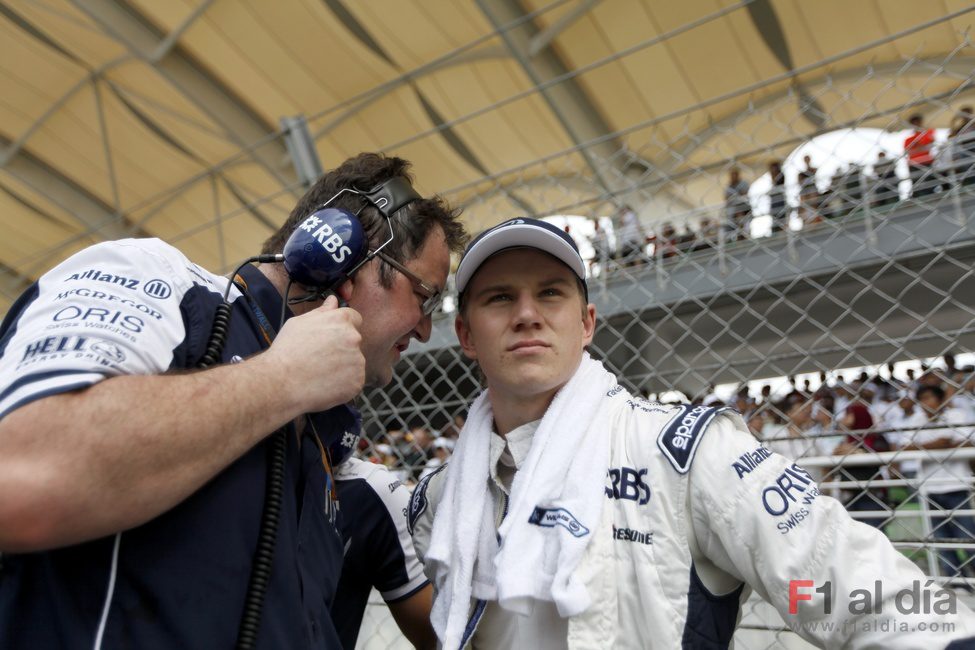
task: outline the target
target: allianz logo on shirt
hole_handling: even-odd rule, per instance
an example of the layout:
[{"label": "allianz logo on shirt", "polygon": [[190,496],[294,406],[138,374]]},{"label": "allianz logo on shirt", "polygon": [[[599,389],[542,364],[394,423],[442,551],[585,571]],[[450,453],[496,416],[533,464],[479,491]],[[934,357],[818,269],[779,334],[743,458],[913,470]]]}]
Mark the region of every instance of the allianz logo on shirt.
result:
[{"label": "allianz logo on shirt", "polygon": [[168,299],[172,293],[171,285],[160,279],[153,279],[142,284],[140,280],[110,273],[106,273],[96,269],[90,269],[82,272],[75,273],[65,278],[64,282],[71,281],[89,280],[117,285],[128,289],[135,290],[141,286],[144,294],[159,299]]}]

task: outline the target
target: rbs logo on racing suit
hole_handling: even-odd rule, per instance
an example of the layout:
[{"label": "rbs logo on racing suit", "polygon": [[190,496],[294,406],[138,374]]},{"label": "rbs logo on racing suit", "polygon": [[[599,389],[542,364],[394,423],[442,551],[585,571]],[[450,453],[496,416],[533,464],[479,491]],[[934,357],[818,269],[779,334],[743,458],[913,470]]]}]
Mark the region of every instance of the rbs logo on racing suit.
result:
[{"label": "rbs logo on racing suit", "polygon": [[645,467],[638,470],[626,467],[608,469],[607,475],[611,480],[611,485],[605,486],[605,496],[610,499],[635,501],[640,505],[646,505],[651,497],[651,490],[644,478],[648,471]]}]

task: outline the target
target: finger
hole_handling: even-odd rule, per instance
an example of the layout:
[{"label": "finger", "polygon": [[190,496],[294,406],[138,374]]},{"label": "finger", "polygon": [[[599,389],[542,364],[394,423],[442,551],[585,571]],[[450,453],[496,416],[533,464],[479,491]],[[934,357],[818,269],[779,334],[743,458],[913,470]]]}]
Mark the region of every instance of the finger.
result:
[{"label": "finger", "polygon": [[319,309],[330,310],[338,309],[339,305],[338,299],[335,294],[329,294],[320,306]]}]

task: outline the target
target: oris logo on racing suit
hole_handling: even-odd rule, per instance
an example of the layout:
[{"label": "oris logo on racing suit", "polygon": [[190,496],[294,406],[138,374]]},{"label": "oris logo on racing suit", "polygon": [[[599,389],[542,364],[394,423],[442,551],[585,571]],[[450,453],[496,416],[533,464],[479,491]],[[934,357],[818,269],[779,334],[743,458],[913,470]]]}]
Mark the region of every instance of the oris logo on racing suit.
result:
[{"label": "oris logo on racing suit", "polygon": [[52,319],[55,323],[82,321],[86,327],[111,330],[113,327],[135,333],[141,333],[146,323],[141,318],[118,311],[93,307],[81,307],[72,305],[59,310]]},{"label": "oris logo on racing suit", "polygon": [[749,473],[765,460],[771,456],[772,452],[763,445],[752,451],[741,455],[738,460],[730,466],[736,471],[739,479],[743,478],[745,474]]},{"label": "oris logo on racing suit", "polygon": [[651,489],[644,479],[648,471],[645,467],[638,470],[626,467],[608,469],[607,475],[611,480],[611,485],[607,485],[604,490],[606,497],[610,499],[635,501],[640,505],[646,505],[651,497]]},{"label": "oris logo on racing suit", "polygon": [[75,296],[101,301],[110,302],[117,302],[131,307],[157,320],[162,320],[162,313],[155,309],[149,306],[118,295],[85,287],[83,287],[59,293],[54,300],[63,300]]},{"label": "oris logo on racing suit", "polygon": [[783,535],[787,534],[812,514],[808,507],[821,493],[809,473],[795,463],[783,471],[775,480],[775,484],[764,488],[762,492],[762,503],[767,512],[774,517],[781,517],[776,526]]}]

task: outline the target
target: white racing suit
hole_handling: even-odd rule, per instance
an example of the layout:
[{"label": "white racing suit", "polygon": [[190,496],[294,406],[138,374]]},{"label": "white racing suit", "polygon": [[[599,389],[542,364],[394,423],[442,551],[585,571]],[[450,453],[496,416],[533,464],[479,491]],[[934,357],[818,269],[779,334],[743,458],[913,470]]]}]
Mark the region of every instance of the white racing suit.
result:
[{"label": "white racing suit", "polygon": [[[664,405],[636,399],[619,387],[610,392],[612,403],[606,429],[611,450],[603,488],[606,500],[579,568],[593,603],[587,611],[568,620],[568,647],[574,649],[615,648],[728,648],[751,588],[776,608],[788,627],[818,647],[841,648],[975,648],[975,615],[950,591],[937,588],[876,529],[853,520],[836,500],[821,494],[808,473],[792,461],[769,451],[748,432],[741,418],[733,411],[683,405]],[[410,503],[409,523],[421,561],[429,546],[432,523],[450,465],[418,484]],[[505,508],[503,490],[492,480],[490,487],[499,517]],[[468,645],[484,608],[472,601]]]}]

